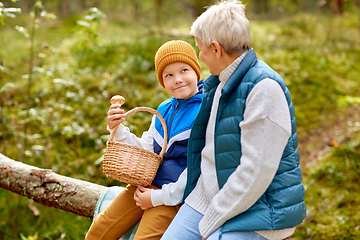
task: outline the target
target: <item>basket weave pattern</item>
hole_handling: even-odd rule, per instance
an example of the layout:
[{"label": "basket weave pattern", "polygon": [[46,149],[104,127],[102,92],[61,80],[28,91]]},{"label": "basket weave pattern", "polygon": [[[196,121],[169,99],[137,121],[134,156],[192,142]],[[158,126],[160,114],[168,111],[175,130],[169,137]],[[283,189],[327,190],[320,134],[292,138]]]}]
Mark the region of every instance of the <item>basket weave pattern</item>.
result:
[{"label": "basket weave pattern", "polygon": [[150,185],[153,180],[162,161],[167,145],[167,129],[165,121],[157,111],[153,109],[145,107],[138,107],[129,111],[125,114],[125,118],[136,112],[143,111],[147,111],[156,115],[160,120],[164,129],[164,141],[162,149],[159,155],[153,152],[145,150],[143,148],[125,143],[118,142],[113,140],[116,131],[118,127],[118,125],[112,129],[109,139],[108,139],[103,161],[103,172],[107,177],[135,186],[139,185],[146,186]]}]

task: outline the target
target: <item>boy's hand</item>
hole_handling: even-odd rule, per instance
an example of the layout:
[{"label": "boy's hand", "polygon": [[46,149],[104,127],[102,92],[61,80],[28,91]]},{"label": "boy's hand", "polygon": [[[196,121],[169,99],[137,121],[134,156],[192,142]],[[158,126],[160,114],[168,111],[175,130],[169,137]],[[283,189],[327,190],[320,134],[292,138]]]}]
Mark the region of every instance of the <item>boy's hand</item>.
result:
[{"label": "boy's hand", "polygon": [[107,115],[107,119],[109,128],[112,129],[118,124],[123,123],[121,122],[125,121],[124,114],[124,110],[120,109],[121,105],[119,104],[112,104],[110,107],[110,108]]},{"label": "boy's hand", "polygon": [[136,205],[138,206],[143,210],[145,210],[154,207],[152,204],[151,199],[151,189],[149,188],[144,187],[140,185],[138,185],[138,187],[134,194],[134,200],[136,201]]}]

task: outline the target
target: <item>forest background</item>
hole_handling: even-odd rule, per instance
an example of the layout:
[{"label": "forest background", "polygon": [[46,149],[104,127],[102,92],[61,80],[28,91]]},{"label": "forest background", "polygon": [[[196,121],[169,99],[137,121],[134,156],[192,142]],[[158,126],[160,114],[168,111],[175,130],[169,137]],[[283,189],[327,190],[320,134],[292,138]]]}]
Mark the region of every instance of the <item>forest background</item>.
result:
[{"label": "forest background", "polygon": [[[7,1],[1,0],[0,8],[0,152],[10,158],[42,168],[50,169],[59,174],[107,186],[122,185],[116,181],[105,177],[102,171],[102,157],[108,136],[106,117],[111,96],[119,94],[126,98],[125,110],[139,106],[155,107],[169,96],[158,83],[154,70],[154,56],[157,49],[167,40],[180,39],[190,42],[195,48],[194,39],[189,34],[191,23],[214,1],[210,0],[134,0],[130,1],[90,0],[37,1],[33,0]],[[291,93],[296,112],[303,179],[306,190],[307,217],[291,238],[297,239],[360,239],[360,216],[358,212],[360,203],[360,96],[360,19],[359,2],[354,0],[333,1],[319,0],[247,0],[247,15],[251,22],[252,45],[258,56],[278,72],[284,79]],[[42,205],[7,190],[0,189],[0,239],[83,239],[92,220]],[[124,123],[139,136],[148,128],[152,115],[138,112]],[[202,62],[202,79],[209,75],[208,68]]]}]

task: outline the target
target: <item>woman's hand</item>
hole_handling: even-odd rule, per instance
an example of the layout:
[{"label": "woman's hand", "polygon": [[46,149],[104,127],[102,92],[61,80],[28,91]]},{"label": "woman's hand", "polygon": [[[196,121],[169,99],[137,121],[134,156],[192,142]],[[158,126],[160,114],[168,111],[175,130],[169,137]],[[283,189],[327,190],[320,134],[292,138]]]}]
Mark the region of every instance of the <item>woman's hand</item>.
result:
[{"label": "woman's hand", "polygon": [[124,110],[119,108],[121,107],[121,105],[116,103],[111,105],[107,115],[107,119],[109,128],[112,129],[118,124],[123,123],[121,122],[125,121],[124,114]]},{"label": "woman's hand", "polygon": [[136,201],[136,205],[140,207],[142,210],[146,210],[153,207],[151,200],[151,189],[149,188],[144,187],[140,185],[138,185],[138,187],[134,194],[134,200]]}]

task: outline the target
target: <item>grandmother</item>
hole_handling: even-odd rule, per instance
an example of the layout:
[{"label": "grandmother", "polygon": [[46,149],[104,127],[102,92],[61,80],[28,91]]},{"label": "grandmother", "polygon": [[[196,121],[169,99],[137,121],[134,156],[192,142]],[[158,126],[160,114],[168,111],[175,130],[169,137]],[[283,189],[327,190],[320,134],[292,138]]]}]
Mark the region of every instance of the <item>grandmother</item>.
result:
[{"label": "grandmother", "polygon": [[162,238],[164,240],[183,240],[220,239],[224,240],[249,239],[284,239],[292,235],[297,227],[304,219],[306,215],[302,174],[299,164],[299,154],[294,109],[289,91],[280,75],[258,58],[255,52],[250,46],[250,24],[245,15],[245,5],[237,0],[230,0],[221,2],[208,8],[192,25],[190,34],[195,37],[196,45],[200,50],[199,57],[208,66],[211,75],[204,80],[203,104],[193,126],[188,147],[188,170],[187,183],[184,194],[184,203]]}]

